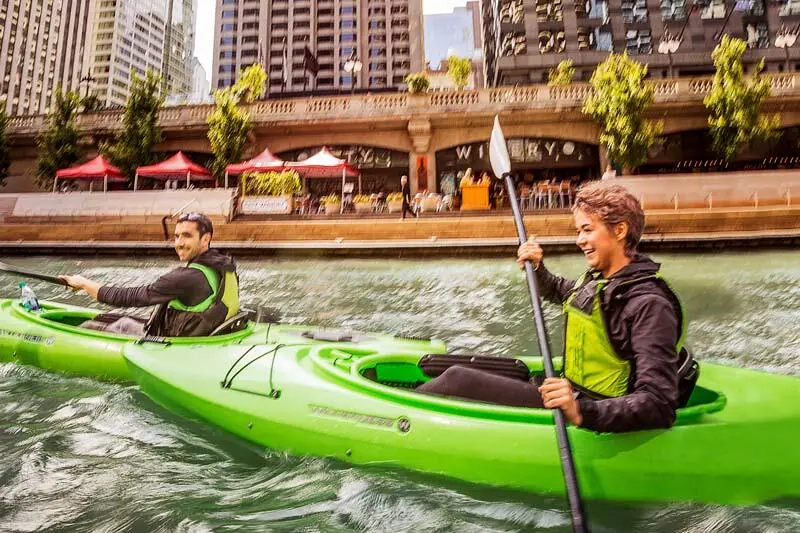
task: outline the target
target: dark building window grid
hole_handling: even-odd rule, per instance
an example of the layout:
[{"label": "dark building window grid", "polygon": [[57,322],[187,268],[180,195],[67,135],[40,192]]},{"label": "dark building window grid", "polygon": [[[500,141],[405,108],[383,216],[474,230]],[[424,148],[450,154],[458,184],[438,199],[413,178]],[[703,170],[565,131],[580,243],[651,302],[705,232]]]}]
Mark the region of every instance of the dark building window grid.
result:
[{"label": "dark building window grid", "polygon": [[652,52],[652,38],[650,30],[643,30],[629,29],[626,33],[626,49],[629,54],[632,55],[648,54]]},{"label": "dark building window grid", "polygon": [[527,51],[527,40],[524,32],[509,32],[502,35],[500,47],[500,56],[507,56],[524,55]]},{"label": "dark building window grid", "polygon": [[545,22],[550,21],[563,22],[563,8],[561,0],[537,0],[536,5],[536,14],[537,22]]},{"label": "dark building window grid", "polygon": [[781,7],[779,8],[778,15],[782,17],[796,15],[800,15],[800,0],[783,0]]},{"label": "dark building window grid", "polygon": [[539,44],[539,50],[541,54],[554,53],[561,53],[565,51],[566,45],[566,37],[565,32],[562,28],[558,30],[543,30],[539,32],[538,40]]},{"label": "dark building window grid", "polygon": [[748,22],[744,24],[745,38],[749,48],[770,48],[770,42],[769,31],[767,22]]},{"label": "dark building window grid", "polygon": [[523,0],[507,0],[502,2],[499,8],[498,16],[501,22],[506,24],[510,23],[515,24],[519,24],[524,23],[524,7]]},{"label": "dark building window grid", "polygon": [[[577,19],[585,18],[603,20],[606,24],[608,21],[608,2],[605,0],[578,0],[575,5],[575,11]],[[667,2],[671,0],[663,0]]]},{"label": "dark building window grid", "polygon": [[700,14],[700,18],[704,20],[715,19],[724,19],[726,16],[726,9],[725,0],[709,0],[707,5],[702,8]]},{"label": "dark building window grid", "polygon": [[626,0],[622,2],[622,9],[623,21],[627,24],[638,22],[646,22],[648,19],[647,4],[646,0]]},{"label": "dark building window grid", "polygon": [[663,21],[681,21],[685,20],[686,14],[686,9],[685,0],[660,0],[660,8]]}]

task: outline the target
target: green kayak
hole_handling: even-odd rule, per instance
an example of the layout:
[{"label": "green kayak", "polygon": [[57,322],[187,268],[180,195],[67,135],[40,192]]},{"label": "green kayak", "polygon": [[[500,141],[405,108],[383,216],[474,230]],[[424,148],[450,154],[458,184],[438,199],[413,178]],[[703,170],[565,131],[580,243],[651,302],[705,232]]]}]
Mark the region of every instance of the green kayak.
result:
[{"label": "green kayak", "polygon": [[[417,364],[425,350],[411,350],[393,343],[367,345],[334,342],[315,345],[266,345],[250,351],[239,346],[182,348],[157,344],[126,345],[123,351],[143,392],[166,407],[204,420],[259,445],[292,453],[330,457],[353,463],[397,466],[478,483],[551,494],[563,494],[564,488],[552,413],[548,410],[513,408],[416,394],[412,388],[428,379]],[[800,497],[800,463],[796,449],[800,436],[800,379],[705,363],[689,406],[680,410],[675,428],[619,434],[600,434],[571,427],[570,431],[582,493],[589,499],[628,501],[694,501],[733,504],[749,504]],[[522,358],[532,372],[541,372],[541,358]]]},{"label": "green kayak", "polygon": [[[78,326],[85,321],[95,318],[101,310],[43,301],[41,312],[30,312],[14,299],[0,299],[0,362],[16,362],[35,366],[53,372],[112,381],[129,382],[134,380],[122,352],[124,346],[134,343],[136,339],[128,336],[85,329]],[[345,338],[366,344],[380,344],[393,343],[406,349],[418,349],[433,353],[443,352],[445,348],[442,342],[412,339],[384,334],[341,332],[300,325],[249,323],[240,331],[208,337],[174,338],[164,339],[174,348],[181,351],[192,351],[201,346],[216,347],[231,345],[239,347],[271,343],[310,344]]]}]

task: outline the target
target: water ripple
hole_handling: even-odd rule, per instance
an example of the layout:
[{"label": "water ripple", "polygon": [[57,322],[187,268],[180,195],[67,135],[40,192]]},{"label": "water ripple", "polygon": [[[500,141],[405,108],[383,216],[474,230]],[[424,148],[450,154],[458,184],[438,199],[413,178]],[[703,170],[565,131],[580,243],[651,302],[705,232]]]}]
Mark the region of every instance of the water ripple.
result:
[{"label": "water ripple", "polygon": [[[465,484],[403,471],[354,467],[339,462],[261,450],[201,422],[181,418],[155,405],[134,388],[60,376],[12,364],[0,364],[0,532],[163,532],[258,531],[313,532],[392,531],[478,532],[571,531],[564,501]],[[360,330],[387,331],[446,339],[455,351],[512,355],[538,353],[526,286],[514,262],[501,260],[372,261],[364,260],[265,261],[249,259],[240,262],[243,302],[280,308],[286,321]],[[684,300],[691,320],[689,340],[700,358],[790,374],[800,374],[800,253],[792,251],[710,255],[686,254],[662,256],[665,272]],[[670,505],[634,505],[588,502],[588,510],[594,532],[771,533],[798,531],[800,506],[757,506],[742,508],[690,504]],[[174,265],[164,258],[127,259],[15,258],[10,262],[52,274],[78,271],[107,283],[145,284]],[[87,305],[86,298],[39,281],[32,285],[40,297]],[[560,352],[563,331],[557,305],[544,306],[554,353]],[[566,256],[548,258],[548,268],[576,277],[583,267],[579,259]],[[0,274],[0,293],[16,294],[15,279]]]}]

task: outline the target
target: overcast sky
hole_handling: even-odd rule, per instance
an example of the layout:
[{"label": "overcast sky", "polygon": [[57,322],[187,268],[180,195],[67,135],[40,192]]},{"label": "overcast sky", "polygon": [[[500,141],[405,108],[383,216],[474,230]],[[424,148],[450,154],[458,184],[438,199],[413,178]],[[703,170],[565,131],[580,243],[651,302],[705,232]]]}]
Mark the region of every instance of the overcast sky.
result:
[{"label": "overcast sky", "polygon": [[[206,71],[207,75],[210,81],[211,76],[214,30],[214,18],[215,0],[198,0],[197,24],[196,33],[195,54],[199,59]],[[452,12],[453,7],[466,5],[466,0],[423,0],[424,14],[443,13]]]}]

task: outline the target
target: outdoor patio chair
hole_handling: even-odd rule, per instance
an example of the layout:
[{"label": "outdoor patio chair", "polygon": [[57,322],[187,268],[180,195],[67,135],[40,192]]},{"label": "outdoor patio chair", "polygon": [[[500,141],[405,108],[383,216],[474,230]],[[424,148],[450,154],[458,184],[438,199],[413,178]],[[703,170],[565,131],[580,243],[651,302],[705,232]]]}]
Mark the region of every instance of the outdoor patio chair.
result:
[{"label": "outdoor patio chair", "polygon": [[[561,205],[561,207],[571,208],[573,201],[573,189],[572,184],[570,180],[562,180],[560,183],[559,197]],[[563,202],[566,198],[566,204]]]}]

